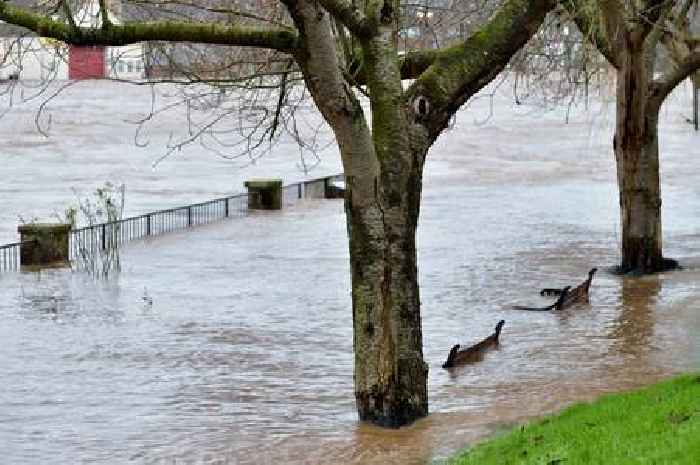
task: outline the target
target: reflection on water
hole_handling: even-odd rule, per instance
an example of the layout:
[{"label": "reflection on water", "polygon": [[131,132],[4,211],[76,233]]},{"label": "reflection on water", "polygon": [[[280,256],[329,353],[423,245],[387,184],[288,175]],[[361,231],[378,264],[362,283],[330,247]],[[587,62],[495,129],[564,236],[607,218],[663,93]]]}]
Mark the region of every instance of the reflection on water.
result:
[{"label": "reflection on water", "polygon": [[658,275],[641,278],[622,278],[620,293],[621,297],[620,314],[616,321],[615,326],[611,336],[614,341],[613,350],[622,354],[634,357],[642,357],[651,347],[650,343],[654,333],[654,311],[662,286],[662,281]]}]

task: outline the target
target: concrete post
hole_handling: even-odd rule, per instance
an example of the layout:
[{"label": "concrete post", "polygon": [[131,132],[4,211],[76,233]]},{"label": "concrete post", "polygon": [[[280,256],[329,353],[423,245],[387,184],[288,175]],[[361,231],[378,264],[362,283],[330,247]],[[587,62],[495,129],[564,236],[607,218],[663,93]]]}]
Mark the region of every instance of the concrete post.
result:
[{"label": "concrete post", "polygon": [[23,243],[20,248],[21,266],[67,266],[69,263],[69,236],[71,228],[71,224],[47,224],[38,223],[21,225],[18,228]]},{"label": "concrete post", "polygon": [[255,179],[244,182],[248,192],[248,209],[274,210],[278,210],[282,208],[282,179]]}]

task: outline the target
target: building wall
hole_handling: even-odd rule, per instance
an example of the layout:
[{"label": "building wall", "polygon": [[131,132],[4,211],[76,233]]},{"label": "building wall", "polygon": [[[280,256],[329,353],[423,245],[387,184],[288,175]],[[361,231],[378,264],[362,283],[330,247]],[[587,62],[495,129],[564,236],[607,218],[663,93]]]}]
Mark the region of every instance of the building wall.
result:
[{"label": "building wall", "polygon": [[100,79],[105,77],[105,48],[101,46],[69,46],[69,79],[73,80],[90,79]]},{"label": "building wall", "polygon": [[51,80],[56,79],[61,80],[68,79],[68,66],[67,62],[68,48],[61,43],[47,39],[33,37],[20,39],[16,38],[6,37],[0,39],[0,79],[7,79],[11,76],[17,76],[21,79],[32,80]]},{"label": "building wall", "polygon": [[119,47],[108,47],[106,50],[106,76],[113,79],[140,80],[145,78],[145,71],[144,48],[143,44],[135,44]]},{"label": "building wall", "polygon": [[140,80],[145,78],[143,52],[144,48],[140,43],[122,47],[68,47],[57,41],[41,38],[19,38],[3,37],[0,40],[0,81],[15,75],[24,80],[59,80],[97,78],[108,77],[114,79]]}]

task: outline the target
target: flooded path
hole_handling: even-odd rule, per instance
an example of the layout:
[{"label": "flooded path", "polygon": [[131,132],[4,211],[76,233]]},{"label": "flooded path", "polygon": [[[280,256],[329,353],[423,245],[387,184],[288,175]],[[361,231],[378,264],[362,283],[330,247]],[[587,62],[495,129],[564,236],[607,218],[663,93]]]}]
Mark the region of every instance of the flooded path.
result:
[{"label": "flooded path", "polygon": [[[62,271],[0,276],[0,380],[0,443],[5,463],[196,464],[422,464],[443,458],[466,444],[517,422],[608,392],[642,385],[681,371],[700,369],[700,183],[700,157],[689,154],[699,140],[668,116],[664,131],[664,215],[666,253],[686,266],[685,270],[632,280],[599,272],[591,290],[591,303],[556,313],[533,314],[509,309],[512,304],[542,304],[539,288],[578,283],[592,266],[605,267],[617,262],[617,197],[612,156],[604,142],[608,131],[585,122],[564,127],[557,117],[544,114],[534,130],[530,119],[513,117],[475,128],[467,111],[464,134],[454,131],[436,146],[429,161],[419,231],[420,275],[425,357],[430,366],[430,416],[408,428],[392,432],[358,424],[354,408],[349,270],[343,208],[339,201],[308,201],[280,213],[265,213],[132,244],[123,251],[123,273],[113,280],[96,282],[83,275]],[[498,320],[506,320],[501,347],[478,365],[449,371],[439,368],[453,343],[471,343],[489,334]]]}]

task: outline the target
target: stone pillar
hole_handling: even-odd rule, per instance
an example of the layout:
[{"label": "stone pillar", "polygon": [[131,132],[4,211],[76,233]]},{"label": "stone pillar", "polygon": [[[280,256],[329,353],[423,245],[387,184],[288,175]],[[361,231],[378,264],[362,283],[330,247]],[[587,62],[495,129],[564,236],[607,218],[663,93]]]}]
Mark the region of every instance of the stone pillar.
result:
[{"label": "stone pillar", "polygon": [[19,225],[18,229],[23,243],[20,249],[20,262],[22,266],[67,266],[69,263],[69,236],[71,228],[71,224],[48,224],[36,223],[32,224]]},{"label": "stone pillar", "polygon": [[245,182],[245,186],[248,191],[248,209],[274,210],[278,210],[282,208],[282,179],[254,179]]}]

